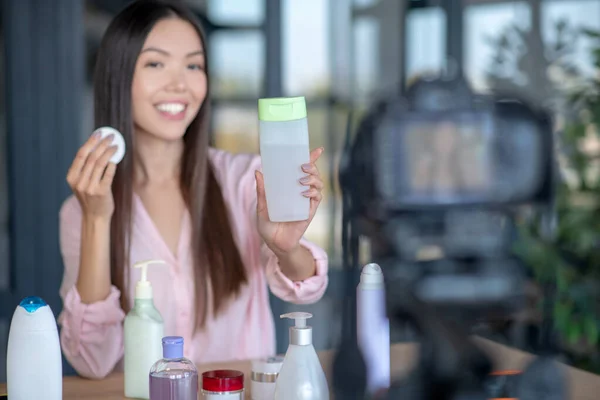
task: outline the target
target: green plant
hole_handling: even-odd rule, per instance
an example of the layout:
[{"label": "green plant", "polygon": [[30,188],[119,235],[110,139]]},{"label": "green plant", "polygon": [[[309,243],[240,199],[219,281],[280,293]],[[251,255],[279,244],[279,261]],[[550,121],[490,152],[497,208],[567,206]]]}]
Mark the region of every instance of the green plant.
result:
[{"label": "green plant", "polygon": [[[567,104],[570,110],[561,131],[557,136],[558,146],[557,150],[561,166],[561,173],[557,189],[556,208],[556,229],[549,238],[541,230],[538,216],[520,224],[520,236],[516,246],[516,252],[531,269],[537,282],[552,289],[553,313],[554,325],[559,335],[564,349],[576,366],[595,372],[600,372],[600,354],[598,350],[600,342],[600,130],[600,76],[584,78],[579,88],[572,91]],[[598,42],[590,52],[595,70],[600,71],[600,32],[585,30],[584,35]]]}]

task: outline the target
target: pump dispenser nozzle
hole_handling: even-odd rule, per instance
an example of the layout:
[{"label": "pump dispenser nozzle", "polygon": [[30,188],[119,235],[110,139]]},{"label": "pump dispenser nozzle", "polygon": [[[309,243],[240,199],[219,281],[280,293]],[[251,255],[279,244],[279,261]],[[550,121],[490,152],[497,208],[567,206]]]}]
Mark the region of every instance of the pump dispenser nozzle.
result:
[{"label": "pump dispenser nozzle", "polygon": [[295,400],[299,399],[308,400],[329,400],[329,392],[326,378],[317,354],[312,343],[312,327],[306,325],[306,320],[313,315],[306,312],[293,312],[280,315],[280,318],[294,319],[295,323],[289,330],[290,339],[288,348],[276,382],[274,400]]},{"label": "pump dispenser nozzle", "polygon": [[295,320],[295,326],[289,328],[289,332],[290,344],[303,346],[312,344],[312,327],[307,325],[305,321],[309,318],[312,318],[312,314],[305,312],[293,312],[280,315],[280,318],[287,318]]},{"label": "pump dispenser nozzle", "polygon": [[150,299],[153,297],[152,292],[152,288],[150,283],[147,279],[147,269],[148,265],[155,264],[167,264],[162,260],[147,260],[138,262],[133,265],[134,268],[141,268],[141,279],[137,282],[135,292],[135,299]]}]

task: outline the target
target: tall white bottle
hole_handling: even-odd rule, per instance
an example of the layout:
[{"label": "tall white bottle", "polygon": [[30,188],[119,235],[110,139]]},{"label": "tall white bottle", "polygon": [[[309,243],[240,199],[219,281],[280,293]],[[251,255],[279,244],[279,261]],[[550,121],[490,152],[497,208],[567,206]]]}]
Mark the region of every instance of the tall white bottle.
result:
[{"label": "tall white bottle", "polygon": [[141,280],[136,284],[134,305],[124,320],[124,391],[126,397],[141,399],[150,399],[149,383],[149,377],[150,370],[156,361],[162,358],[162,339],[164,335],[164,325],[162,317],[154,305],[151,285],[147,278],[147,267],[152,264],[165,262],[160,260],[149,260],[136,263],[133,267],[141,269]]},{"label": "tall white bottle", "polygon": [[55,317],[50,307],[39,297],[27,297],[17,306],[12,318],[9,333],[7,353],[7,395],[10,400],[29,400],[33,399],[56,400],[62,400],[62,364],[60,343],[56,321]]},{"label": "tall white bottle", "polygon": [[357,340],[367,367],[367,391],[370,396],[389,388],[390,382],[390,335],[389,320],[386,314],[384,277],[379,264],[371,263],[363,267],[360,278],[360,282],[357,288]]},{"label": "tall white bottle", "polygon": [[276,383],[274,400],[329,400],[329,391],[327,381],[319,359],[312,342],[312,327],[306,325],[306,319],[311,318],[313,314],[302,312],[293,312],[279,316],[283,318],[295,319],[295,326],[289,328],[289,345],[282,364]]},{"label": "tall white bottle", "polygon": [[272,222],[282,222],[306,220],[309,216],[310,200],[301,194],[309,188],[300,184],[299,180],[307,175],[302,169],[302,165],[310,162],[309,137],[305,97],[294,97],[292,98],[275,98],[259,99],[258,103],[260,150],[269,218]]}]

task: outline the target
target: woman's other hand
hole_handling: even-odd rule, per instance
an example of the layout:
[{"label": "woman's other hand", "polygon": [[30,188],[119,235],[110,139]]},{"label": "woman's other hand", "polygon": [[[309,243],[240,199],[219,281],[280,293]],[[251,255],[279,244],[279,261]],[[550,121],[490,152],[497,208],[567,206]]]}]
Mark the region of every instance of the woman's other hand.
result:
[{"label": "woman's other hand", "polygon": [[274,253],[279,256],[290,254],[299,248],[299,242],[312,220],[322,199],[322,192],[324,185],[320,177],[316,162],[325,150],[321,147],[314,150],[310,153],[310,163],[302,166],[303,171],[308,174],[300,180],[301,185],[306,186],[307,190],[303,192],[304,196],[310,198],[310,208],[308,220],[288,222],[273,222],[269,220],[267,206],[263,174],[258,171],[255,172],[257,183],[257,203],[258,231],[265,242]]},{"label": "woman's other hand", "polygon": [[67,174],[67,181],[81,205],[84,218],[101,219],[110,219],[114,211],[114,204],[111,187],[117,165],[108,161],[117,150],[117,146],[112,146],[113,134],[101,139],[100,133],[94,133],[79,150]]}]

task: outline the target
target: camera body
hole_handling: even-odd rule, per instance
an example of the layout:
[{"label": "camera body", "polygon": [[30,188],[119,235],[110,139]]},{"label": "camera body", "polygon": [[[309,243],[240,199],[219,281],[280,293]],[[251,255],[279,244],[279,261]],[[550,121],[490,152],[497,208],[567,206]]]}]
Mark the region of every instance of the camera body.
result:
[{"label": "camera body", "polygon": [[535,109],[517,98],[499,95],[475,95],[463,78],[445,80],[440,78],[435,80],[419,80],[410,87],[405,95],[382,101],[375,105],[361,122],[349,155],[344,161],[344,176],[342,184],[351,193],[357,213],[376,220],[385,220],[398,213],[446,210],[450,208],[483,207],[487,209],[505,209],[516,205],[546,203],[552,200],[554,168],[552,124],[549,114]]}]

